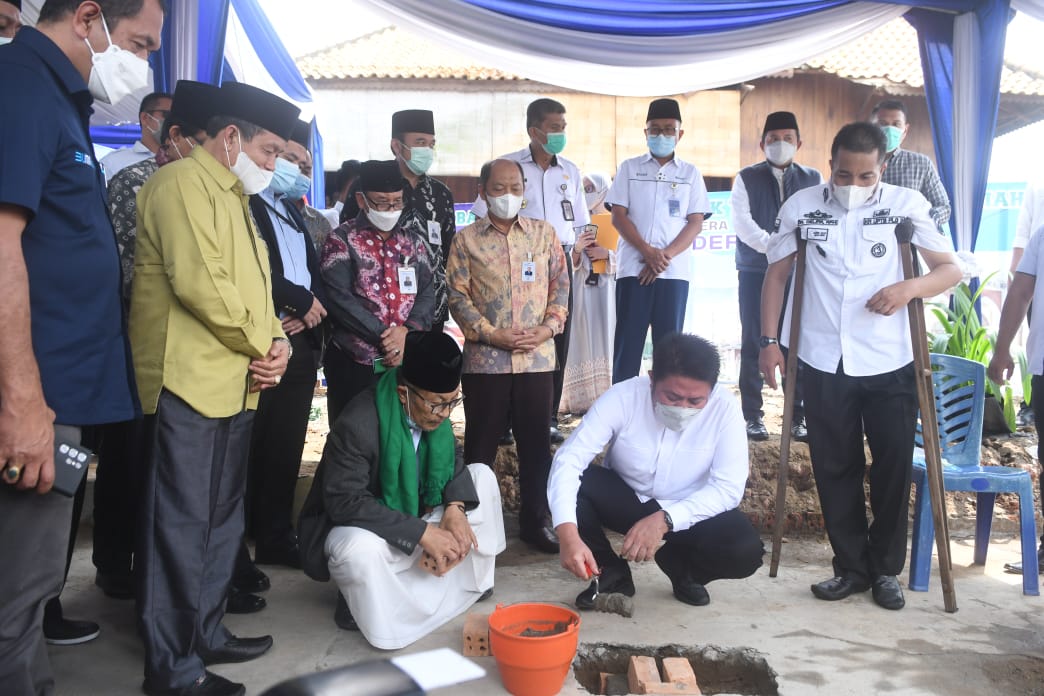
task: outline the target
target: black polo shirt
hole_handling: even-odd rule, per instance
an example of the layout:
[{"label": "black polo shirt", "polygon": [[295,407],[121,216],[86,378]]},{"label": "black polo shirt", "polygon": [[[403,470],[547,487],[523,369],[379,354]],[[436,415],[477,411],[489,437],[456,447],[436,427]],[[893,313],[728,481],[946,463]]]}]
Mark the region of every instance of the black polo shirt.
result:
[{"label": "black polo shirt", "polygon": [[129,420],[139,411],[120,296],[121,272],[114,232],[107,210],[104,179],[94,155],[88,131],[92,100],[83,78],[54,42],[31,27],[22,27],[11,44],[0,47],[0,203],[19,205],[31,214],[22,236],[22,248],[28,273],[33,351],[39,366],[45,399],[55,412],[57,422],[70,425],[86,425]]}]

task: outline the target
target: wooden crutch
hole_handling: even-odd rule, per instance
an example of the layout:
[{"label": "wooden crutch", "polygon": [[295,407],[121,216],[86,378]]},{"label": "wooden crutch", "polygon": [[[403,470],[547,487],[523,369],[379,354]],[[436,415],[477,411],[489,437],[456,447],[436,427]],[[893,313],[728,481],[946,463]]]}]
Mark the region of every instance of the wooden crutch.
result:
[{"label": "wooden crutch", "polygon": [[[907,308],[908,312],[915,373],[927,475],[927,484],[932,511],[945,611],[952,614],[957,611],[956,597],[953,579],[939,434],[932,373],[922,299],[918,297],[911,300]],[[912,245],[913,225],[909,218],[905,218],[896,225],[895,234],[899,245],[904,279],[909,280],[920,275],[919,270],[915,265]]]},{"label": "wooden crutch", "polygon": [[807,240],[802,237],[800,228],[795,228],[794,233],[797,237],[796,266],[793,281],[793,301],[791,311],[791,321],[784,381],[784,400],[783,423],[780,445],[780,454],[777,475],[777,486],[774,510],[775,518],[769,576],[776,577],[780,558],[782,540],[786,518],[786,499],[791,439],[791,423],[793,418],[798,362],[798,344],[803,303]]}]

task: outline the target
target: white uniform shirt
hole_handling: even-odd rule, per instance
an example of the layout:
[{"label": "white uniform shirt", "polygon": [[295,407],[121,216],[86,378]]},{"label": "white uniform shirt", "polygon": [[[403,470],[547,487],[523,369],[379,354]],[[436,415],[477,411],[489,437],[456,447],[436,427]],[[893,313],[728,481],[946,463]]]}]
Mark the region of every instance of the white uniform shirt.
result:
[{"label": "white uniform shirt", "polygon": [[[577,234],[575,228],[590,224],[590,218],[586,203],[582,174],[576,165],[560,155],[554,156],[547,170],[542,169],[534,160],[530,148],[526,147],[522,150],[504,155],[500,158],[516,161],[522,165],[525,181],[525,207],[520,211],[520,215],[547,221],[554,227],[561,244],[569,246],[574,245]],[[484,200],[480,196],[473,205],[472,211],[477,219],[486,215],[488,209]],[[567,220],[567,213],[571,213],[572,220]]]},{"label": "white uniform shirt", "polygon": [[1044,225],[1044,183],[1032,182],[1027,185],[1017,221],[1016,230],[1013,244],[1013,248],[1026,248],[1032,234],[1038,229]]},{"label": "white uniform shirt", "polygon": [[[764,230],[755,222],[751,214],[749,195],[743,177],[738,175],[734,179],[730,199],[730,204],[732,216],[732,228],[743,243],[762,254],[766,252],[769,236],[773,230]],[[785,199],[783,177],[786,170],[772,166],[771,171],[776,180],[780,195],[780,201]]]},{"label": "white uniform shirt", "polygon": [[[1041,282],[1041,277],[1044,273],[1044,251],[1040,248],[1044,240],[1044,227],[1040,227],[1031,236],[1016,272],[1029,275],[1035,278],[1033,301],[1035,307],[1044,307],[1044,282]],[[1034,375],[1044,375],[1044,328],[1041,321],[1033,321],[1030,326],[1030,330],[1027,342],[1028,359],[1030,373]]]},{"label": "white uniform shirt", "polygon": [[[913,361],[906,307],[888,317],[868,310],[864,304],[879,290],[904,279],[895,232],[896,224],[905,216],[914,223],[913,245],[938,252],[953,252],[950,236],[940,234],[930,214],[930,203],[916,190],[881,183],[869,202],[848,212],[833,198],[829,183],[805,189],[792,195],[780,210],[778,232],[770,236],[767,252],[768,263],[774,263],[797,251],[796,226],[807,238],[805,287],[798,354],[800,359],[817,370],[834,374],[843,356],[844,375],[865,376],[891,372]],[[788,310],[781,335],[785,345],[790,331],[790,314]]]},{"label": "white uniform shirt", "polygon": [[100,160],[107,183],[122,169],[154,156],[152,152],[138,139],[132,147],[119,149],[108,154]]},{"label": "white uniform shirt", "polygon": [[576,522],[576,507],[581,475],[591,461],[609,445],[604,465],[618,474],[643,503],[654,498],[671,517],[676,531],[682,531],[699,522],[737,507],[742,499],[749,470],[749,463],[745,423],[737,398],[719,383],[713,390],[704,409],[684,431],[676,432],[663,426],[654,413],[649,376],[639,376],[616,384],[596,400],[577,428],[555,454],[548,486],[548,498],[554,526]]},{"label": "white uniform shirt", "polygon": [[[675,239],[687,223],[687,216],[698,212],[707,217],[711,210],[703,177],[695,166],[681,160],[677,156],[662,166],[648,153],[626,160],[622,163],[606,198],[606,203],[627,207],[628,216],[643,240],[657,248],[664,248]],[[638,276],[644,264],[641,253],[621,236],[617,248],[617,278]],[[689,280],[691,275],[691,247],[672,259],[668,267],[658,278]]]},{"label": "white uniform shirt", "polygon": [[306,245],[311,242],[308,235],[299,231],[288,220],[292,220],[291,215],[286,209],[287,202],[285,196],[281,195],[276,196],[269,187],[259,195],[267,203],[266,208],[273,228],[282,265],[284,278],[295,285],[311,290],[311,277],[307,262],[307,252]]}]

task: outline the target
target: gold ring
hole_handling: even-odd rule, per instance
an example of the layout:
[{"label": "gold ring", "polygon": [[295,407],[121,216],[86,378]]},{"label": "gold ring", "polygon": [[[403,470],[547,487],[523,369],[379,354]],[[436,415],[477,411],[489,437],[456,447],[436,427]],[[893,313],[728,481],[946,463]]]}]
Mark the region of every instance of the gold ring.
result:
[{"label": "gold ring", "polygon": [[9,464],[6,468],[4,472],[6,478],[10,483],[16,482],[20,479],[21,469],[17,464]]},{"label": "gold ring", "polygon": [[280,383],[281,379],[282,378],[278,375],[277,374],[274,378],[274,385],[278,385]]}]

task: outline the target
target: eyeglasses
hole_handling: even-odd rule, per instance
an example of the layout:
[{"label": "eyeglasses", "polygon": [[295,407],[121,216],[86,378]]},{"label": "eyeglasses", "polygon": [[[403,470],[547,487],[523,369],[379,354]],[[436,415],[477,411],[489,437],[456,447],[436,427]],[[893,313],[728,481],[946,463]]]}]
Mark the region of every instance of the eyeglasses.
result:
[{"label": "eyeglasses", "polygon": [[364,197],[371,207],[380,212],[387,212],[401,210],[404,208],[404,201],[400,199],[396,201],[380,203],[374,201],[367,196],[364,195]]},{"label": "eyeglasses", "polygon": [[669,137],[677,135],[677,129],[673,127],[665,128],[652,127],[646,129],[646,135],[653,136],[665,135]]},{"label": "eyeglasses", "polygon": [[431,402],[424,397],[412,387],[407,388],[429,407],[433,415],[437,415],[441,412],[447,413],[451,411],[462,403],[464,399],[463,395],[446,402]]}]

